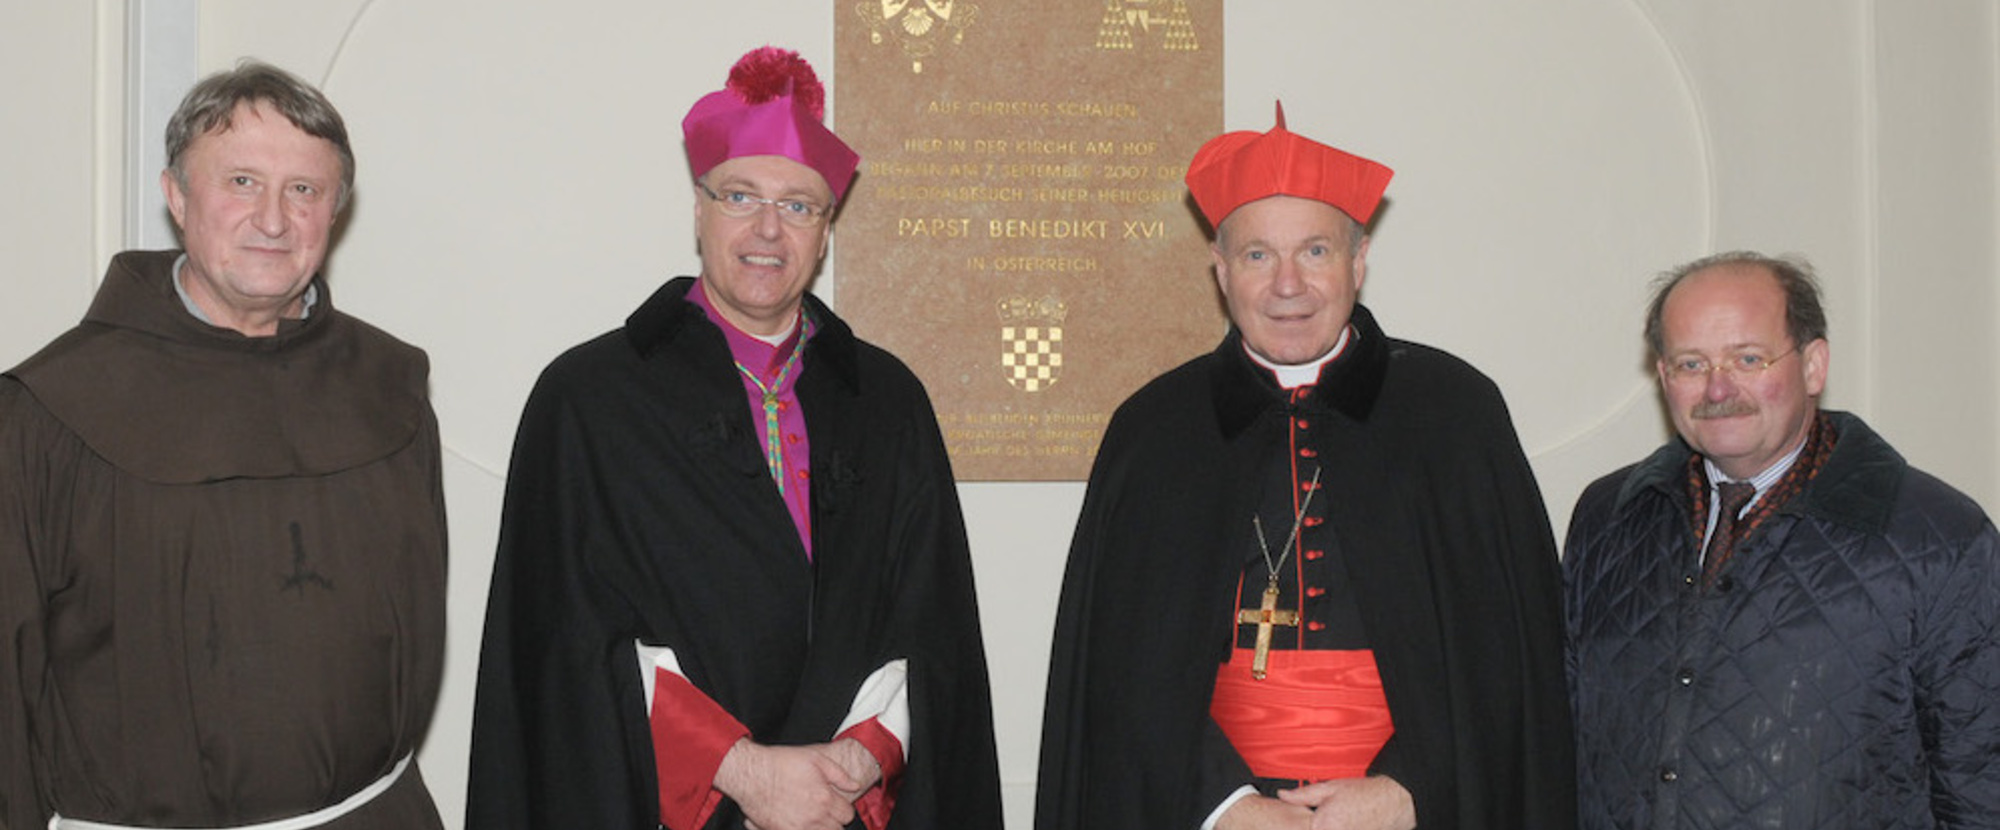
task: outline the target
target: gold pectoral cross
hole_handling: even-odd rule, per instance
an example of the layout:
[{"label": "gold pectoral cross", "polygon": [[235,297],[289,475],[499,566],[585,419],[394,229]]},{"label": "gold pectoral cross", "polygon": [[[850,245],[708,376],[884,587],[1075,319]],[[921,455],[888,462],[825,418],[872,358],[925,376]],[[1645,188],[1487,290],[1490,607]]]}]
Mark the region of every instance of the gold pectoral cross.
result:
[{"label": "gold pectoral cross", "polygon": [[1274,626],[1298,626],[1299,615],[1297,611],[1281,610],[1276,607],[1280,592],[1274,579],[1263,592],[1260,607],[1255,609],[1244,608],[1239,611],[1238,622],[1242,624],[1256,624],[1258,628],[1252,670],[1253,679],[1263,680],[1266,676],[1270,647]]}]

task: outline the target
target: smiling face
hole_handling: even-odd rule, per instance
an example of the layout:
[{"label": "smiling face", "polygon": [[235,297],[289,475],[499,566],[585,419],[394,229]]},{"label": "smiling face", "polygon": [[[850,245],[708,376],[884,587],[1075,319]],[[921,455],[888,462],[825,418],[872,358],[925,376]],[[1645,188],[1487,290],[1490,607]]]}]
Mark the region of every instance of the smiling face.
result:
[{"label": "smiling face", "polygon": [[1289,365],[1308,363],[1330,352],[1347,325],[1365,277],[1368,240],[1352,238],[1361,231],[1350,217],[1324,202],[1287,196],[1274,196],[1244,204],[1224,219],[1211,249],[1216,277],[1231,319],[1252,351],[1276,364]]},{"label": "smiling face", "polygon": [[[1661,313],[1662,349],[1656,367],[1674,426],[1687,443],[1735,480],[1753,478],[1805,441],[1817,410],[1817,400],[1824,388],[1829,354],[1825,339],[1795,345],[1787,329],[1785,294],[1767,268],[1739,264],[1718,266],[1688,274],[1666,297]],[[1764,366],[1761,371],[1714,370],[1703,373],[1674,373],[1669,368],[1676,364],[1713,366]]]},{"label": "smiling face", "polygon": [[740,330],[757,336],[783,332],[791,323],[828,244],[831,229],[824,215],[814,224],[802,227],[782,220],[775,205],[763,205],[748,216],[730,216],[698,186],[703,183],[717,194],[739,193],[763,199],[801,201],[824,207],[832,204],[832,192],[820,174],[805,165],[781,156],[746,156],[716,164],[694,189],[696,229],[702,266],[701,283],[716,311]]},{"label": "smiling face", "polygon": [[238,104],[229,127],[200,135],[186,149],[179,171],[163,171],[161,180],[171,214],[181,231],[188,259],[180,279],[191,298],[215,324],[253,336],[272,335],[281,317],[297,316],[300,299],[324,261],[341,193],[342,167],[339,152],[330,141],[304,133],[266,102]]}]

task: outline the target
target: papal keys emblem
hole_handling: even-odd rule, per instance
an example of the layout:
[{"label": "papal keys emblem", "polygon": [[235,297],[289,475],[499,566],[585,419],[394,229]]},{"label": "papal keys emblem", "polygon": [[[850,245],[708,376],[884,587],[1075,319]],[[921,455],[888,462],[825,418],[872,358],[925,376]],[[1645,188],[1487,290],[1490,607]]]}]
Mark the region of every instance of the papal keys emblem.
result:
[{"label": "papal keys emblem", "polygon": [[1059,378],[1063,360],[1061,348],[1063,335],[1062,324],[1067,312],[1064,303],[1052,294],[1038,300],[1025,297],[1014,297],[1001,300],[997,305],[1001,339],[1001,367],[1010,385],[1027,393],[1039,392],[1053,385]]}]

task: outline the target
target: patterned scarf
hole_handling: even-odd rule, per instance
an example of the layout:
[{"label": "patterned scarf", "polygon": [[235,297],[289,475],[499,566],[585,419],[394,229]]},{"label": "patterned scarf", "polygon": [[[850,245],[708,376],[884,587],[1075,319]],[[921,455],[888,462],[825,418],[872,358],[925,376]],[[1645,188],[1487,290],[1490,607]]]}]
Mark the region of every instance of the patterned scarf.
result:
[{"label": "patterned scarf", "polygon": [[[1732,539],[1738,546],[1766,518],[1790,501],[1819,473],[1837,442],[1838,436],[1830,414],[1818,412],[1807,441],[1795,462],[1776,483],[1755,502],[1748,513],[1735,526]],[[1710,505],[1710,485],[1703,466],[1703,456],[1695,452],[1687,463],[1686,486],[1694,507],[1692,514],[1692,532],[1698,549],[1707,530]]]}]

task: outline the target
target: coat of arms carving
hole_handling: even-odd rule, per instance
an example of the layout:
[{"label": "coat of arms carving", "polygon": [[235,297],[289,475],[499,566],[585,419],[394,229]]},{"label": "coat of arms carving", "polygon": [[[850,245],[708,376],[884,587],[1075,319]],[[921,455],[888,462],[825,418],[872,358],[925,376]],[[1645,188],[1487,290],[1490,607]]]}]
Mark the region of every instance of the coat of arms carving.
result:
[{"label": "coat of arms carving", "polygon": [[870,31],[871,43],[879,45],[890,39],[896,40],[910,60],[912,73],[922,73],[924,60],[936,54],[944,42],[954,46],[963,43],[965,31],[978,16],[978,5],[957,0],[865,0],[854,8]]},{"label": "coat of arms carving", "polygon": [[1067,314],[1066,305],[1052,294],[1038,300],[1019,296],[1001,300],[996,307],[1001,326],[1001,367],[1010,385],[1022,391],[1032,393],[1046,390],[1058,380],[1063,363],[1062,346],[1063,322]]}]

